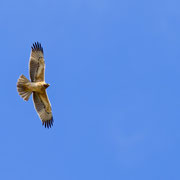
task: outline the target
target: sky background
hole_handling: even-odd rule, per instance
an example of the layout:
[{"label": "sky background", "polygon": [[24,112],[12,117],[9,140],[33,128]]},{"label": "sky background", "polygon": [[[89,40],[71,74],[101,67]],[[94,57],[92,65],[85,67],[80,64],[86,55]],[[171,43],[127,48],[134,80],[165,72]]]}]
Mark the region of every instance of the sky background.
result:
[{"label": "sky background", "polygon": [[[1,102],[0,107],[1,117],[0,124],[0,179],[7,180],[30,180],[34,179],[53,180],[168,180],[180,180],[180,44],[180,0],[153,0],[149,1],[137,0],[35,0],[28,1],[20,0],[13,1],[0,0],[0,60],[1,64],[0,77],[1,86],[0,91]],[[28,65],[31,45],[36,41],[40,41],[43,47],[46,65],[46,82],[51,84],[47,91],[52,107],[54,119],[54,126],[50,129],[46,129],[42,126],[38,116],[33,106],[32,98],[26,103],[18,94],[16,88],[17,79],[22,74],[29,78]]]}]

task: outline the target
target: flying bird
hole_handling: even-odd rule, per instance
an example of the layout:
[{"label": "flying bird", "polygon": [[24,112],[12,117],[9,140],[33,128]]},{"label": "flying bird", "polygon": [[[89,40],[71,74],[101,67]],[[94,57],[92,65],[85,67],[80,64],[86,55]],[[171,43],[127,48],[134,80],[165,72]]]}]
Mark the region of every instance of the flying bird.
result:
[{"label": "flying bird", "polygon": [[31,49],[31,53],[29,63],[29,72],[31,81],[30,81],[23,75],[20,76],[17,83],[17,90],[20,96],[26,101],[28,101],[31,95],[32,93],[33,95],[33,100],[35,108],[41,120],[43,125],[48,128],[52,126],[53,124],[53,119],[51,105],[47,95],[46,90],[49,86],[50,85],[45,82],[45,65],[43,49],[40,43],[36,42],[32,45]]}]

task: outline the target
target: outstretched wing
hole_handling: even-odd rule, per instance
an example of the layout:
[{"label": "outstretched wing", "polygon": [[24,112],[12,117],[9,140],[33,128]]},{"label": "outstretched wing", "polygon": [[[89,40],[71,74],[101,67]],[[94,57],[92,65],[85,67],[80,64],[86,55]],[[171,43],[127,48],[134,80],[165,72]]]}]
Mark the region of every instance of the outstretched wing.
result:
[{"label": "outstretched wing", "polygon": [[44,60],[43,49],[40,43],[38,41],[37,43],[35,42],[31,48],[32,48],[29,62],[29,68],[30,78],[32,82],[35,82],[44,81],[45,64]]},{"label": "outstretched wing", "polygon": [[33,99],[35,108],[42,122],[42,125],[46,125],[44,126],[50,128],[53,124],[53,119],[51,107],[46,91],[45,89],[44,93],[41,93],[33,92]]}]

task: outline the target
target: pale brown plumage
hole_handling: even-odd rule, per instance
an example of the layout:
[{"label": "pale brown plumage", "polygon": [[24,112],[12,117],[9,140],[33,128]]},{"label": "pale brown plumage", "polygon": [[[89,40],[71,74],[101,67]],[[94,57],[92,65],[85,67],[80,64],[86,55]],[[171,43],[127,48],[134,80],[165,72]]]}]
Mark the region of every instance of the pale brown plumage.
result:
[{"label": "pale brown plumage", "polygon": [[33,44],[30,57],[29,64],[29,71],[31,82],[23,75],[22,74],[18,80],[17,87],[19,94],[23,99],[27,101],[32,93],[33,93],[33,100],[35,108],[42,122],[42,124],[49,128],[53,125],[53,119],[51,107],[46,91],[46,88],[50,85],[46,83],[45,82],[45,64],[44,60],[43,49],[40,43],[37,43],[39,42]]}]

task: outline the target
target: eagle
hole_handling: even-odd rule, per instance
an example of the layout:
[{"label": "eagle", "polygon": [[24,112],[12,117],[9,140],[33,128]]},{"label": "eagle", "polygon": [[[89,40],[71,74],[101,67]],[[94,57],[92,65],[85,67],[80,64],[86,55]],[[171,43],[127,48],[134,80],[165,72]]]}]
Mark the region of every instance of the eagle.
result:
[{"label": "eagle", "polygon": [[20,96],[26,101],[28,101],[32,93],[33,97],[34,106],[41,120],[43,125],[48,128],[52,128],[50,127],[53,126],[53,119],[51,105],[47,95],[46,90],[50,85],[49,84],[45,82],[45,63],[43,49],[40,43],[38,42],[34,42],[31,48],[31,53],[29,61],[29,72],[31,81],[30,81],[23,75],[20,76],[17,83],[17,90]]}]

